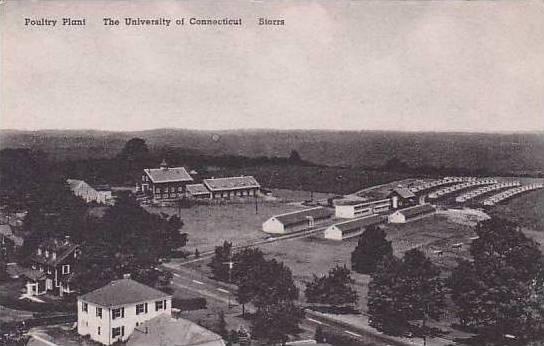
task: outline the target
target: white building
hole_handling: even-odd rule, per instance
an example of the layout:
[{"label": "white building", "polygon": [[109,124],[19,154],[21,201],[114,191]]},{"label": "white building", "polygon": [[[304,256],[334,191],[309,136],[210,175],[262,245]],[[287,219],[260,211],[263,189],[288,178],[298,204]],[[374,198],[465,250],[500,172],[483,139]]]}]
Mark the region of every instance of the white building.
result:
[{"label": "white building", "polygon": [[365,217],[347,221],[335,224],[327,228],[324,233],[324,237],[327,239],[338,240],[343,240],[354,237],[358,236],[364,232],[367,227],[374,226],[387,222],[387,217],[380,215],[373,215]]},{"label": "white building", "polygon": [[103,287],[78,297],[77,307],[78,323],[77,329],[79,334],[84,336],[89,335],[91,339],[105,345],[110,345],[118,341],[126,341],[137,326],[158,316],[164,314],[171,317],[171,296],[160,291],[137,282],[128,278],[114,281]]},{"label": "white building", "polygon": [[67,182],[71,191],[77,196],[85,200],[86,203],[95,202],[101,204],[112,204],[113,200],[112,193],[109,187],[103,186],[98,186],[94,187],[82,180],[72,179],[67,179]]},{"label": "white building", "polygon": [[429,204],[422,204],[424,205],[419,205],[412,207],[404,209],[398,210],[388,216],[388,223],[404,223],[412,221],[434,214],[436,211],[435,207]]},{"label": "white building", "polygon": [[355,218],[360,217],[367,216],[380,213],[391,209],[391,199],[380,199],[382,200],[366,201],[339,201],[335,206],[335,216],[341,218]]},{"label": "white building", "polygon": [[263,223],[263,231],[267,233],[282,234],[305,230],[311,228],[329,220],[332,218],[333,212],[327,208],[321,207],[312,208],[273,216]]}]

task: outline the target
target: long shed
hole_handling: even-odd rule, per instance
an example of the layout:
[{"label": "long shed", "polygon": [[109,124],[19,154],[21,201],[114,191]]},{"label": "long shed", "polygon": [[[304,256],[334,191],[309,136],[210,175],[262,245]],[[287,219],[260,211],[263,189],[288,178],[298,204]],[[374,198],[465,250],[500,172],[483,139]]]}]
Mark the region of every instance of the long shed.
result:
[{"label": "long shed", "polygon": [[324,235],[325,239],[340,240],[344,240],[350,238],[355,237],[363,233],[367,228],[371,226],[376,226],[384,223],[388,220],[386,216],[378,215],[369,216],[346,221],[332,225],[325,230]]},{"label": "long shed", "polygon": [[322,207],[316,207],[278,215],[274,215],[263,223],[263,231],[267,233],[281,234],[308,229],[327,221],[331,219],[334,213],[330,209]]}]

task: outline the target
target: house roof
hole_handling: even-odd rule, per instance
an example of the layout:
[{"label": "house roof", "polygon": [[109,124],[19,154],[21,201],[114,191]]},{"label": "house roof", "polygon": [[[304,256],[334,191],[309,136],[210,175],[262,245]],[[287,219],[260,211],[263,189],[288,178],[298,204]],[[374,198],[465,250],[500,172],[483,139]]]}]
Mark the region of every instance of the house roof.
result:
[{"label": "house roof", "polygon": [[396,211],[402,214],[407,218],[411,218],[419,215],[428,213],[436,211],[435,207],[430,204],[422,204],[424,205],[420,205]]},{"label": "house roof", "polygon": [[136,303],[151,300],[157,300],[171,297],[170,295],[131,279],[121,279],[113,281],[106,285],[93,291],[79,297],[80,299],[90,303],[96,304],[101,306],[110,307]]},{"label": "house roof", "polygon": [[67,184],[68,184],[70,189],[73,191],[87,185],[87,187],[90,187],[90,185],[89,185],[82,180],[74,179],[67,179]]},{"label": "house roof", "polygon": [[127,346],[160,346],[164,345],[177,346],[185,346],[189,345],[193,346],[224,346],[225,344],[221,336],[190,321],[183,319],[175,319],[166,314],[162,314],[137,326],[127,342]]},{"label": "house roof", "polygon": [[222,178],[204,179],[203,181],[204,185],[211,191],[216,191],[233,190],[245,188],[259,188],[260,185],[253,176],[241,176],[239,177],[230,177]]},{"label": "house roof", "polygon": [[308,217],[312,217],[315,219],[321,219],[330,217],[333,213],[332,211],[326,208],[322,207],[317,207],[313,208],[273,216],[276,219],[286,226],[300,223],[307,221]]},{"label": "house roof", "polygon": [[184,167],[164,167],[156,169],[144,169],[144,171],[153,183],[179,182],[194,181]]},{"label": "house roof", "polygon": [[191,185],[186,185],[186,190],[192,195],[197,195],[208,194],[211,192],[202,184],[189,184]]},{"label": "house roof", "polygon": [[20,275],[25,277],[33,281],[37,281],[45,278],[46,276],[45,272],[39,271],[40,270],[29,269],[25,269]]},{"label": "house roof", "polygon": [[[48,265],[55,266],[61,262],[67,257],[73,253],[80,245],[75,244],[68,240],[49,239],[41,243],[38,247],[42,250],[41,255],[38,255],[36,251],[31,257],[31,260],[35,262]],[[47,257],[45,253],[46,249],[49,252]],[[52,255],[53,251],[56,255],[54,259]]]},{"label": "house roof", "polygon": [[402,198],[403,198],[407,199],[416,197],[416,196],[410,189],[406,188],[396,188],[392,190],[391,194],[397,194]]},{"label": "house roof", "polygon": [[337,228],[343,232],[347,232],[365,227],[373,225],[377,225],[386,222],[386,216],[376,215],[372,215],[374,216],[369,216],[361,218],[350,220],[333,225]]}]

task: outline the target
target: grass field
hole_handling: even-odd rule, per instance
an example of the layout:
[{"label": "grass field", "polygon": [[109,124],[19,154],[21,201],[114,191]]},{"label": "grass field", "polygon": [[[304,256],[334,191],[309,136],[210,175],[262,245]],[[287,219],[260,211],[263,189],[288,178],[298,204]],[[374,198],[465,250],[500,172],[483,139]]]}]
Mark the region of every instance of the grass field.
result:
[{"label": "grass field", "polygon": [[[220,245],[225,241],[229,241],[236,245],[242,245],[258,239],[264,239],[267,235],[262,230],[262,223],[271,216],[300,209],[301,208],[287,203],[271,202],[266,202],[258,201],[258,215],[255,211],[255,207],[254,203],[242,204],[198,205],[188,209],[181,209],[181,217],[184,223],[182,231],[188,233],[188,242],[185,250],[193,252],[197,249],[201,252],[214,249],[216,245]],[[161,212],[173,215],[178,213],[177,208],[165,207],[149,207],[148,210],[159,213]]]}]

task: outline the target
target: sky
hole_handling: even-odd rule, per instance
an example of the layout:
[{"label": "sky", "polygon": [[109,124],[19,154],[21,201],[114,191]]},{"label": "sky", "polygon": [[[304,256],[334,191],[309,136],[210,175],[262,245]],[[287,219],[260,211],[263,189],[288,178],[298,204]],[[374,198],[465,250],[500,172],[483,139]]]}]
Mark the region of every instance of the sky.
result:
[{"label": "sky", "polygon": [[[213,130],[246,128],[488,132],[544,131],[544,0],[518,1],[296,1],[163,1],[159,2],[97,1],[27,1],[6,0],[0,5],[1,51],[0,129],[70,129],[139,130],[158,128],[183,128]],[[195,18],[241,18],[243,25],[231,27],[179,25],[147,27],[125,26],[122,21],[126,17],[184,19]],[[60,20],[65,17],[86,19],[86,26],[27,26],[24,18],[38,20],[45,18]],[[285,26],[258,26],[258,17],[285,20]],[[120,26],[103,26],[103,17],[119,18]]]}]

